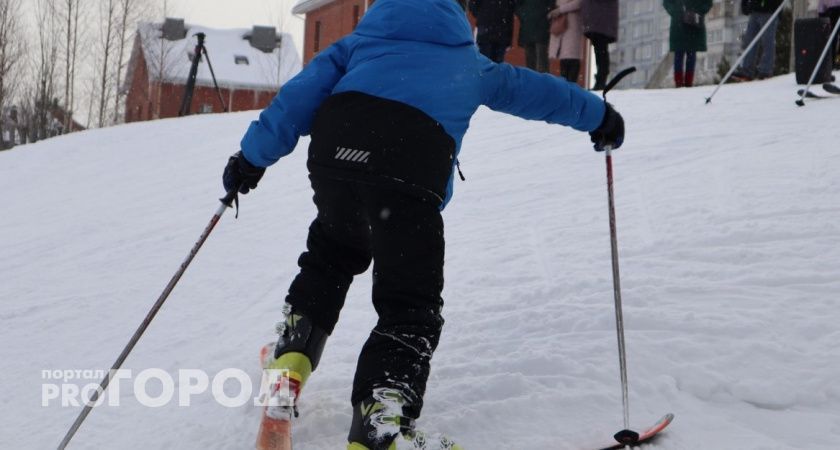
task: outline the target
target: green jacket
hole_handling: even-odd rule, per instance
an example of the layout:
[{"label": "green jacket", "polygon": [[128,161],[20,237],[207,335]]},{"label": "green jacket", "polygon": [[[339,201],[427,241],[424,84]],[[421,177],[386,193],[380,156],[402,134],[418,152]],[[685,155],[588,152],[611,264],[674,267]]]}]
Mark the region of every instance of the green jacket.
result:
[{"label": "green jacket", "polygon": [[548,13],[555,7],[555,0],[516,0],[515,14],[520,19],[519,42],[520,46],[537,43],[543,43],[547,44],[549,40],[549,21],[547,17]]},{"label": "green jacket", "polygon": [[[712,6],[712,0],[663,0],[663,6],[671,17],[670,26],[670,51],[707,51],[707,40],[705,22],[705,16],[710,10]],[[693,11],[703,16],[703,21],[699,27],[694,27],[683,23],[683,11],[686,9]]]}]

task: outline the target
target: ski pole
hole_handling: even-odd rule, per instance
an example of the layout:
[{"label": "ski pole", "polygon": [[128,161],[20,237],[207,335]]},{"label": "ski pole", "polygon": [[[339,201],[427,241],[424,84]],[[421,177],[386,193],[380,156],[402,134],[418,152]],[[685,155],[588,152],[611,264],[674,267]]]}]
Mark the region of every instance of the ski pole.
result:
[{"label": "ski pole", "polygon": [[238,187],[219,200],[221,203],[208,224],[186,258],[173,276],[136,331],[100,384],[99,388],[93,392],[90,399],[85,405],[64,437],[58,447],[59,450],[64,450],[101,396],[106,390],[112,378],[123,363],[164,303],[196,255],[227,209],[231,207],[234,202],[238,202],[237,193]]},{"label": "ski pole", "polygon": [[714,96],[721,87],[730,77],[740,65],[740,64],[758,42],[761,37],[780,14],[788,0],[784,0],[771,17],[764,25],[746,49],[732,66],[723,78],[718,84],[710,96],[706,98],[706,104],[709,104]]},{"label": "ski pole", "polygon": [[834,47],[836,35],[840,26],[840,21],[837,21],[832,31],[829,39],[821,54],[821,55],[810,77],[808,82],[799,99],[795,102],[799,107],[804,106],[804,98],[808,93],[817,73],[820,69],[829,49]]},{"label": "ski pole", "polygon": [[[612,269],[614,293],[616,324],[621,381],[624,429],[615,434],[614,437],[620,444],[631,445],[639,441],[639,433],[630,430],[629,417],[629,402],[625,339],[624,334],[623,312],[620,288],[620,280],[614,193],[614,184],[612,160],[612,145],[604,146],[607,176],[609,218],[611,249]],[[607,93],[625,77],[636,70],[635,66],[631,67],[617,74],[607,85],[602,95],[605,102]]]}]

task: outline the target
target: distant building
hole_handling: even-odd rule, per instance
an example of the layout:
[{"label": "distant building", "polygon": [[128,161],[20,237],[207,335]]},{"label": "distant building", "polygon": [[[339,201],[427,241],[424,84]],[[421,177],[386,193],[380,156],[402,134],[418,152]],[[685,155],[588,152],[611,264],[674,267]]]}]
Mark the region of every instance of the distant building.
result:
[{"label": "distant building", "polygon": [[[662,0],[635,0],[620,2],[620,35],[617,43],[611,45],[611,59],[614,69],[635,66],[638,70],[621,85],[625,88],[656,88],[673,86],[673,58],[669,51],[669,37],[670,17],[662,5]],[[742,42],[742,36],[746,29],[748,18],[740,13],[740,0],[714,0],[712,9],[706,17],[708,52],[698,53],[695,84],[708,84],[716,82],[718,77],[718,66],[724,57],[731,65],[738,59],[747,43]],[[817,2],[810,0],[804,5],[807,14],[814,15]]]},{"label": "distant building", "polygon": [[[127,94],[125,120],[131,122],[178,116],[197,41],[194,35],[200,32],[206,35],[205,46],[225,104],[229,111],[261,109],[267,106],[283,84],[300,71],[301,64],[291,36],[286,33],[277,33],[275,28],[255,26],[251,29],[217,29],[185,24],[183,19],[167,19],[163,24],[145,23],[141,24],[136,35],[124,87]],[[223,108],[206,61],[199,63],[190,113],[222,112]]]},{"label": "distant building", "polygon": [[[305,22],[303,52],[304,65],[308,63],[319,52],[353,31],[366,11],[374,4],[376,0],[298,0],[292,10],[292,14],[305,15]],[[513,43],[504,60],[509,63],[520,66],[525,66],[525,51],[518,46],[518,36],[519,26],[518,19],[514,17]],[[584,51],[581,73],[579,83],[584,84],[589,78],[587,59],[588,51]],[[559,74],[559,61],[555,59],[550,59],[550,71],[555,74]],[[474,29],[475,25],[474,18],[468,13],[468,17]],[[588,42],[583,45],[589,46]]]},{"label": "distant building", "polygon": [[304,33],[303,56],[304,65],[308,63],[318,53],[354,30],[363,15],[376,0],[298,0],[292,10],[292,14],[306,15]]}]

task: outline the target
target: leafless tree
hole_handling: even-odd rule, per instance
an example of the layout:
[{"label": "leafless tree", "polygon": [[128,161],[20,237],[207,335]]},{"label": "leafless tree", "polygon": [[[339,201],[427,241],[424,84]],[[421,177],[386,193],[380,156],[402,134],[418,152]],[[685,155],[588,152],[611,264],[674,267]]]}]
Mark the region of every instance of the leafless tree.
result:
[{"label": "leafless tree", "polygon": [[73,60],[75,55],[73,44],[74,26],[73,20],[75,11],[79,9],[79,0],[61,0],[60,6],[63,8],[63,24],[66,37],[64,42],[65,56],[64,62],[65,66],[64,100],[65,116],[65,129],[70,129],[70,122],[73,109],[73,105],[70,99],[72,89],[71,74],[74,70]]},{"label": "leafless tree", "polygon": [[0,149],[2,149],[4,128],[3,114],[6,106],[16,89],[19,79],[18,75],[24,53],[24,41],[21,35],[22,31],[19,25],[21,21],[21,0],[0,0]]},{"label": "leafless tree", "polygon": [[116,85],[116,93],[114,100],[113,122],[118,123],[122,117],[120,105],[123,96],[122,83],[123,82],[122,75],[127,65],[127,48],[130,48],[135,24],[140,17],[142,4],[140,0],[118,0],[118,5],[119,9],[118,13],[117,44]]},{"label": "leafless tree", "polygon": [[114,88],[111,75],[113,72],[113,67],[111,67],[116,37],[117,0],[100,0],[100,44],[99,53],[100,63],[99,67],[100,73],[99,80],[98,127],[103,127],[105,124],[107,111],[106,109]]},{"label": "leafless tree", "polygon": [[56,31],[59,27],[59,22],[56,11],[56,0],[36,0],[34,11],[37,25],[35,49],[30,55],[30,68],[34,85],[28,88],[28,92],[21,100],[23,115],[27,121],[26,127],[30,141],[36,141],[54,134],[51,130],[52,124],[52,112],[55,106],[55,93],[56,63],[59,51],[59,41],[56,37]]},{"label": "leafless tree", "polygon": [[84,29],[79,25],[87,19],[89,2],[80,0],[59,0],[57,7],[59,12],[64,39],[63,43],[64,55],[64,108],[65,112],[64,121],[64,129],[72,132],[73,117],[75,113],[76,93],[76,79],[78,72],[78,65],[80,53],[80,46],[84,48],[85,36]]}]

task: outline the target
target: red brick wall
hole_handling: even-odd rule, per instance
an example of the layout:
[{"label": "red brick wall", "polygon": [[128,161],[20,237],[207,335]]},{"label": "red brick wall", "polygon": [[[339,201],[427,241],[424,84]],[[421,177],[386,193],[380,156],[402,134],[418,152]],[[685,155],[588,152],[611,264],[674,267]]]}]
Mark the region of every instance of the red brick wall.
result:
[{"label": "red brick wall", "polygon": [[[264,109],[271,101],[276,94],[276,91],[264,91],[237,89],[233,90],[221,88],[221,94],[229,111],[233,112],[260,109]],[[163,83],[161,90],[160,118],[177,117],[180,110],[185,90],[185,86],[181,84]],[[197,114],[202,113],[202,106],[208,106],[213,113],[223,112],[223,107],[215,88],[204,86],[196,86],[194,91],[189,114]]]},{"label": "red brick wall", "polygon": [[150,87],[148,80],[149,79],[146,61],[142,51],[140,51],[140,45],[139,36],[135,40],[133,54],[138,58],[134,63],[134,69],[129,82],[129,91],[126,100],[125,122],[129,122],[149,120],[150,116],[150,104],[151,100],[149,94]]},{"label": "red brick wall", "polygon": [[[355,28],[354,7],[358,7],[359,17],[365,13],[365,0],[337,0],[325,6],[309,12],[306,15],[304,38],[304,64],[308,63],[317,54],[316,47],[317,43],[318,50],[322,50],[351,32]],[[317,23],[320,22],[320,38],[316,40],[316,34],[319,30]]]}]

